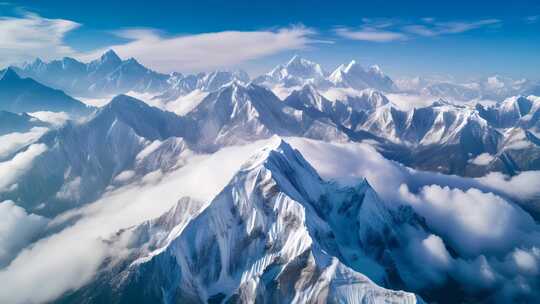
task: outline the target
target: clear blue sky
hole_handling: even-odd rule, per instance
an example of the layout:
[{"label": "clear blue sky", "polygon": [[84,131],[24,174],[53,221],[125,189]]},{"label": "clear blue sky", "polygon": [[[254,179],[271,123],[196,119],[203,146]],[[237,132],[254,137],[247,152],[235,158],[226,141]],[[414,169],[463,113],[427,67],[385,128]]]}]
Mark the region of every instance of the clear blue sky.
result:
[{"label": "clear blue sky", "polygon": [[[187,72],[209,68],[238,66],[253,74],[264,72],[296,53],[321,63],[328,71],[341,63],[354,59],[365,65],[378,64],[389,74],[395,76],[430,75],[453,75],[459,78],[483,76],[494,74],[540,79],[540,1],[270,1],[197,1],[75,1],[13,1],[0,5],[0,34],[3,20],[42,18],[49,20],[65,20],[75,22],[77,26],[63,25],[54,46],[43,47],[46,59],[71,55],[88,58],[105,48],[112,46],[119,49],[119,55],[142,57],[142,62],[158,70],[176,70]],[[23,58],[13,51],[0,54],[4,59],[3,66],[12,56],[14,62]],[[24,37],[10,37],[15,41],[8,47],[23,46]],[[220,33],[225,31],[235,31],[235,35],[199,36],[206,33]],[[170,60],[168,51],[183,57],[183,61]],[[212,53],[220,50],[231,57],[223,56]],[[204,63],[204,56],[213,58],[209,64]],[[24,58],[35,55],[33,51],[27,51]],[[277,34],[288,29],[294,33]],[[257,36],[244,35],[249,32],[256,32]],[[30,27],[44,27],[37,23]]]}]

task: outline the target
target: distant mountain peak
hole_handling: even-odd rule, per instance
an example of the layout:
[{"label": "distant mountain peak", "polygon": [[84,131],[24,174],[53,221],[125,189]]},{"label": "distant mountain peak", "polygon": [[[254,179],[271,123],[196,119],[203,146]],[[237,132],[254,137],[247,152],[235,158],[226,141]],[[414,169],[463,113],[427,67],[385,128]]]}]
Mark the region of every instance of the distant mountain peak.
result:
[{"label": "distant mountain peak", "polygon": [[20,77],[15,71],[12,67],[7,67],[4,71],[2,75],[1,80],[5,81],[12,80],[18,80],[22,79]]},{"label": "distant mountain peak", "polygon": [[299,55],[296,54],[287,62],[286,67],[293,67],[297,66],[308,67],[318,69],[322,71],[322,69],[318,63],[308,60],[299,56]]},{"label": "distant mountain peak", "polygon": [[295,53],[287,63],[288,64],[300,63],[306,59],[303,59],[300,55],[296,54]]},{"label": "distant mountain peak", "polygon": [[143,102],[135,98],[128,95],[123,94],[119,94],[112,99],[106,107],[119,107],[128,106],[136,104],[146,107],[148,106]]},{"label": "distant mountain peak", "polygon": [[368,71],[374,74],[381,75],[379,76],[384,76],[384,75],[380,67],[380,66],[375,64],[375,65],[370,66]]},{"label": "distant mountain peak", "polygon": [[361,68],[360,64],[355,61],[356,60],[351,60],[347,66],[341,69],[338,69],[347,73],[352,70],[354,69]]},{"label": "distant mountain peak", "polygon": [[109,60],[112,61],[121,61],[121,59],[114,50],[111,49],[107,51],[100,57],[101,61]]}]

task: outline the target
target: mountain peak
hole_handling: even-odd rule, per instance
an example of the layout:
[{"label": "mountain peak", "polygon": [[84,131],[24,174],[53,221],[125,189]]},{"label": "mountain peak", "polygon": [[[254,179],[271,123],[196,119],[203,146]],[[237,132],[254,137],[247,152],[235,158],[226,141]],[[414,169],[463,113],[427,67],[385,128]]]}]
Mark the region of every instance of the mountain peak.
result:
[{"label": "mountain peak", "polygon": [[[281,136],[274,135],[267,146],[251,157],[242,167],[243,170],[251,170],[262,165],[274,173],[281,172],[283,173],[291,171],[286,168],[292,166],[298,168],[296,169],[302,168],[308,172],[312,177],[319,178],[319,177],[315,170],[303,157],[302,155],[287,142],[280,137]],[[297,169],[295,173],[300,173]]]},{"label": "mountain peak", "polygon": [[120,57],[111,49],[110,49],[104,53],[100,58],[101,62],[109,61],[113,62],[117,62],[121,61]]},{"label": "mountain peak", "polygon": [[369,67],[369,71],[373,73],[380,74],[382,74],[382,71],[380,67],[378,66],[380,65],[373,65]]},{"label": "mountain peak", "polygon": [[288,67],[293,66],[313,67],[317,67],[320,66],[316,63],[309,60],[303,58],[296,54],[288,61],[289,62],[285,65]]},{"label": "mountain peak", "polygon": [[288,61],[287,65],[293,64],[296,63],[301,63],[304,59],[299,56],[298,54],[294,54],[292,58]]},{"label": "mountain peak", "polygon": [[4,81],[13,80],[17,80],[21,79],[19,75],[17,74],[13,68],[14,67],[7,67],[4,71],[1,78]]},{"label": "mountain peak", "polygon": [[133,57],[129,57],[131,58],[128,58],[125,62],[129,64],[142,65]]},{"label": "mountain peak", "polygon": [[146,106],[147,105],[143,102],[139,100],[128,95],[122,94],[120,94],[116,96],[107,104],[112,107],[123,106],[133,104],[141,104]]},{"label": "mountain peak", "polygon": [[345,73],[356,72],[356,71],[360,72],[364,72],[364,71],[360,64],[354,60],[351,60],[349,64],[348,64],[344,70]]}]

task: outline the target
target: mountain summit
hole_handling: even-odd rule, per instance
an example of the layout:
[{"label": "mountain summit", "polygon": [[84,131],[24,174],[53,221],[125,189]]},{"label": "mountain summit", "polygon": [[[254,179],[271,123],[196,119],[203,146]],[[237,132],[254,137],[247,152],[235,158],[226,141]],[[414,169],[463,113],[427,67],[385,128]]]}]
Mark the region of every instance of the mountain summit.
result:
[{"label": "mountain summit", "polygon": [[[316,303],[337,303],[354,301],[360,303],[424,303],[420,298],[411,293],[389,290],[378,286],[358,270],[370,267],[348,259],[355,241],[366,246],[376,241],[384,243],[385,221],[389,216],[378,200],[367,183],[356,189],[336,191],[331,185],[322,180],[301,154],[284,141],[276,139],[274,143],[253,156],[245,163],[222,191],[200,212],[201,204],[187,198],[181,199],[176,206],[160,218],[119,233],[110,244],[123,240],[132,240],[138,244],[127,252],[127,259],[117,264],[105,265],[99,275],[87,286],[65,297],[67,302],[77,302],[84,299],[99,299],[106,302],[127,303],[134,300],[145,302],[218,303],[291,302]],[[147,234],[151,231],[161,231],[161,234]],[[137,248],[154,248],[151,252]],[[346,224],[351,224],[346,231],[342,230]],[[343,222],[347,217],[352,223]],[[327,204],[330,198],[334,204]],[[184,210],[182,215],[177,210]]]}]

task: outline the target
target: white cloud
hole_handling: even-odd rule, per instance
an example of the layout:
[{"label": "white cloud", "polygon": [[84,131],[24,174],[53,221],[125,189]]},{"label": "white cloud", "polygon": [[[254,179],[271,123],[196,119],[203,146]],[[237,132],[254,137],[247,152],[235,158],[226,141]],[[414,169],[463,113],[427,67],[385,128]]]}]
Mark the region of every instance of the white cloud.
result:
[{"label": "white cloud", "polygon": [[7,157],[12,153],[21,148],[33,142],[43,135],[48,129],[41,127],[35,127],[27,132],[22,133],[20,132],[16,132],[10,133],[0,136],[0,159]]},{"label": "white cloud", "polygon": [[[77,222],[60,232],[40,240],[24,250],[5,268],[0,270],[0,281],[3,285],[0,289],[0,303],[42,303],[52,300],[68,290],[82,286],[91,279],[99,265],[110,252],[111,248],[101,240],[109,237],[120,229],[129,227],[159,216],[169,209],[183,196],[189,196],[204,202],[209,202],[229,181],[245,161],[255,151],[267,145],[269,141],[258,141],[245,146],[225,148],[211,155],[194,155],[185,166],[154,182],[140,184],[134,183],[107,193],[99,200],[89,205],[62,215],[52,221],[50,227],[63,227],[66,223]],[[32,290],[32,292],[11,292],[14,290]],[[54,280],[49,279],[52,273],[56,274]],[[111,256],[117,256],[118,252],[113,252]],[[204,187],[200,186],[204,180]]]},{"label": "white cloud", "polygon": [[0,269],[4,266],[13,258],[15,254],[25,246],[43,229],[47,222],[47,219],[34,214],[27,214],[23,208],[17,206],[11,201],[0,202]]},{"label": "white cloud", "polygon": [[[424,265],[416,265],[418,272],[411,271],[414,280],[429,280],[433,282],[442,282],[447,274],[474,287],[492,286],[506,265],[501,266],[482,255],[466,259],[452,258],[448,252],[456,247],[455,243],[471,242],[475,238],[480,241],[471,250],[502,248],[521,240],[520,245],[526,246],[531,243],[521,227],[530,225],[530,221],[513,205],[499,197],[476,190],[472,191],[443,188],[447,185],[466,189],[477,187],[485,191],[486,186],[475,179],[410,170],[383,157],[367,144],[350,143],[342,144],[322,142],[300,138],[287,138],[292,146],[298,149],[325,179],[334,179],[345,184],[355,184],[364,176],[382,197],[390,202],[397,202],[400,197],[398,190],[402,183],[410,185],[410,189],[419,189],[419,194],[408,193],[425,206],[425,212],[432,212],[441,218],[440,231],[433,229],[432,234],[415,236],[410,248],[410,255],[419,261],[425,261]],[[118,230],[138,224],[145,220],[156,217],[170,208],[183,196],[191,196],[206,203],[221,190],[244,161],[258,149],[266,145],[269,141],[261,141],[244,146],[225,148],[211,155],[192,155],[187,161],[187,165],[167,175],[158,172],[160,178],[148,183],[135,182],[108,192],[99,200],[80,209],[66,213],[53,220],[49,227],[61,227],[66,223],[76,222],[67,228],[35,243],[21,252],[8,267],[0,270],[0,281],[5,282],[0,291],[0,302],[15,303],[39,303],[53,299],[67,290],[81,286],[91,279],[99,265],[108,254],[115,254],[99,239],[106,238]],[[517,255],[522,269],[535,269],[529,258]],[[13,293],[9,290],[32,290],[32,293]],[[458,232],[470,234],[463,236],[463,240],[456,240]],[[50,273],[56,273],[57,280],[49,280]],[[514,276],[515,270],[506,270],[509,277]],[[509,258],[512,267],[517,268],[517,262]],[[513,247],[502,255],[513,253]],[[200,187],[200,181],[205,181],[205,187]],[[537,231],[535,227],[529,227],[531,231]],[[455,235],[451,234],[450,228],[455,230]],[[502,183],[499,187],[509,187]],[[442,204],[443,198],[447,204]]]},{"label": "white cloud", "polygon": [[109,46],[105,48],[84,53],[77,52],[71,46],[66,44],[64,38],[68,33],[82,25],[71,20],[59,19],[49,19],[34,13],[25,12],[21,15],[16,17],[0,17],[0,67],[32,60],[37,57],[48,60],[69,56],[88,61],[97,58],[107,49],[113,48],[123,57],[134,57],[144,64],[158,71],[169,72],[180,70],[185,71],[197,71],[229,67],[251,60],[289,50],[297,50],[305,48],[312,43],[325,42],[313,39],[314,30],[301,26],[294,26],[272,30],[238,31],[226,31],[209,33],[178,35],[165,35],[158,30],[150,29],[127,29],[112,32],[118,36],[128,40],[128,42]]},{"label": "white cloud", "polygon": [[521,271],[527,274],[534,275],[538,274],[538,265],[540,258],[540,249],[534,247],[531,253],[525,250],[517,248],[511,255],[514,262],[519,269]]},{"label": "white cloud", "polygon": [[407,25],[402,28],[404,32],[406,32],[417,35],[422,36],[437,36],[447,34],[454,34],[461,33],[480,28],[490,26],[500,25],[501,21],[497,19],[485,19],[471,22],[461,21],[439,22],[435,21],[435,19],[424,20],[426,24],[417,24]]},{"label": "white cloud", "polygon": [[494,160],[494,157],[492,156],[488,153],[483,153],[481,154],[480,154],[473,159],[469,161],[471,163],[480,166],[485,166],[489,164],[490,162]]},{"label": "white cloud", "polygon": [[454,261],[447,250],[443,240],[438,235],[431,234],[420,238],[411,236],[403,258],[410,262],[403,263],[399,263],[400,271],[407,284],[417,290],[429,286],[440,285],[446,281],[446,274],[452,267]]},{"label": "white cloud", "polygon": [[517,175],[510,177],[498,172],[492,172],[485,176],[475,179],[482,185],[489,188],[498,190],[511,197],[522,200],[529,200],[538,197],[540,189],[540,171],[525,171]]},{"label": "white cloud", "polygon": [[47,149],[46,145],[42,144],[33,144],[25,150],[17,154],[10,160],[5,161],[0,163],[0,192],[7,190],[14,186],[18,178],[28,169],[29,169],[34,159],[42,153],[46,151]]},{"label": "white cloud", "polygon": [[166,36],[155,30],[147,29],[135,29],[116,31],[116,35],[131,40],[127,43],[114,45],[78,57],[82,59],[93,59],[109,48],[114,49],[121,57],[135,57],[142,63],[156,70],[170,72],[179,70],[186,71],[199,71],[233,66],[251,60],[278,53],[284,51],[302,49],[317,41],[310,38],[315,32],[310,29],[300,26],[271,30],[249,31],[228,31],[188,35]]},{"label": "white cloud", "polygon": [[425,218],[429,226],[450,242],[452,246],[465,256],[473,256],[485,253],[503,253],[524,241],[523,237],[529,231],[535,229],[535,223],[530,215],[502,198],[491,193],[485,193],[475,188],[464,191],[436,185],[424,186],[418,194],[412,194],[405,185],[400,186],[400,192],[404,200],[409,202],[417,212]]},{"label": "white cloud", "polygon": [[363,19],[364,24],[359,29],[341,27],[336,29],[336,34],[342,37],[353,40],[358,40],[376,42],[387,42],[407,40],[418,36],[429,37],[451,34],[456,34],[465,32],[480,28],[497,26],[501,24],[501,21],[497,19],[485,19],[474,21],[450,21],[440,22],[433,18],[422,18],[420,23],[409,23],[394,21]]},{"label": "white cloud", "polygon": [[0,66],[31,60],[37,57],[48,59],[52,59],[64,56],[72,55],[75,53],[73,49],[64,43],[64,38],[66,34],[80,26],[80,24],[69,20],[59,19],[48,19],[32,13],[26,13],[19,17],[0,17],[0,51]]},{"label": "white cloud", "polygon": [[353,40],[369,41],[374,42],[389,42],[394,41],[405,40],[408,38],[405,34],[397,32],[377,29],[378,28],[367,27],[356,30],[347,28],[340,28],[336,29],[336,34],[342,37]]},{"label": "white cloud", "polygon": [[65,112],[59,112],[43,111],[40,111],[36,112],[28,113],[28,114],[40,120],[55,126],[60,126],[64,124],[69,120],[69,115]]},{"label": "white cloud", "polygon": [[421,242],[422,246],[429,255],[432,263],[430,263],[446,269],[450,266],[451,259],[450,255],[447,250],[442,239],[435,235],[431,234]]}]

